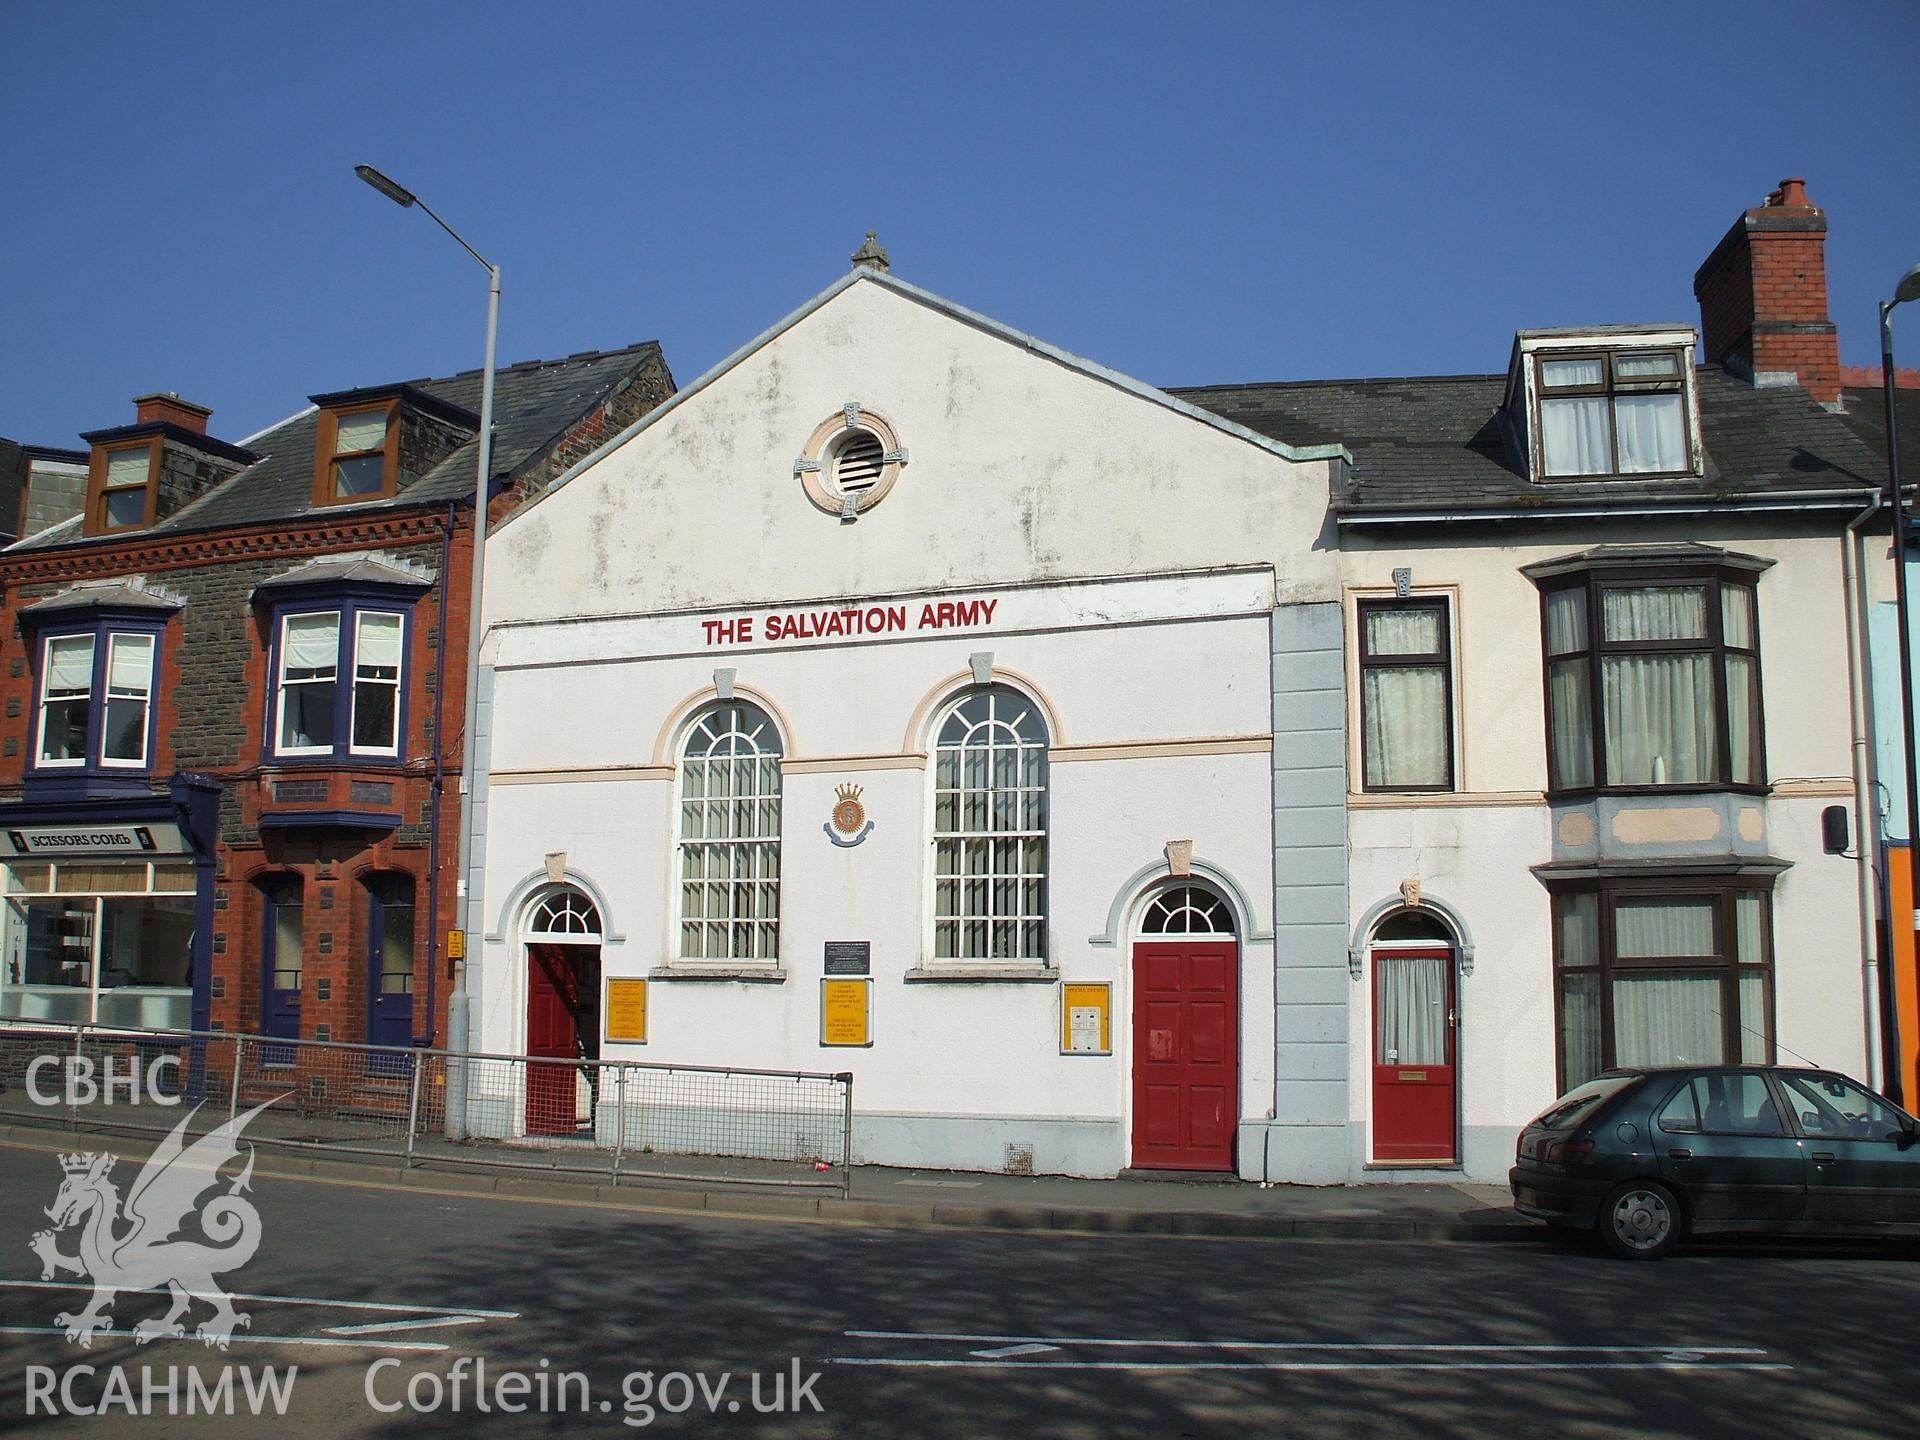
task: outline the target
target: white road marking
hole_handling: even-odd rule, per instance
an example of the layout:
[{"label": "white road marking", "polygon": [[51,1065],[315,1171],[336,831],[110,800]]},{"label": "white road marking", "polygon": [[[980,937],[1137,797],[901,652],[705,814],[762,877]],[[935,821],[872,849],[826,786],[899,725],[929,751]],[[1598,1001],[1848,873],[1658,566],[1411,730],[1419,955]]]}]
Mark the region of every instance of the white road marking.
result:
[{"label": "white road marking", "polygon": [[1054,1361],[920,1358],[830,1357],[828,1363],[851,1366],[918,1368],[1005,1368],[1095,1371],[1178,1372],[1217,1371],[1301,1372],[1519,1372],[1614,1371],[1716,1373],[1727,1371],[1789,1371],[1794,1367],[1783,1363],[1736,1362],[1720,1364],[1675,1363],[1660,1358],[1641,1361],[1346,1361]]},{"label": "white road marking", "polygon": [[486,1323],[490,1316],[477,1315],[462,1315],[435,1316],[418,1319],[325,1327],[325,1333],[338,1335],[367,1334]]},{"label": "white road marking", "polygon": [[894,1182],[897,1186],[927,1188],[979,1188],[981,1182],[971,1182],[948,1180],[925,1180],[907,1179]]},{"label": "white road marking", "polygon": [[849,1330],[842,1333],[847,1338],[1009,1345],[1037,1345],[1053,1348],[1069,1346],[1173,1349],[1214,1349],[1313,1352],[1552,1354],[1607,1354],[1679,1357],[1759,1356],[1769,1353],[1763,1347],[1745,1346],[1547,1344],[1273,1341],[1230,1339],[1185,1340],[1181,1339],[1035,1336],[859,1330]]},{"label": "white road marking", "polygon": [[[375,1347],[391,1350],[426,1351],[444,1351],[449,1348],[445,1343],[426,1342],[383,1341],[378,1339],[359,1340],[318,1336],[284,1336],[235,1333],[230,1338],[234,1344],[276,1344],[358,1348]],[[0,1335],[41,1335],[64,1336],[67,1332],[60,1327],[0,1326]],[[101,1329],[94,1334],[105,1337],[138,1339],[132,1329]],[[179,1337],[161,1337],[174,1343],[206,1344],[200,1337],[190,1333]]]},{"label": "white road marking", "polygon": [[1009,1358],[1036,1354],[1057,1352],[1057,1346],[1034,1343],[971,1351],[970,1354],[976,1357],[990,1359]]},{"label": "white road marking", "polygon": [[[421,1304],[231,1292],[224,1297],[235,1301],[312,1306],[405,1314],[431,1314],[499,1319],[519,1319],[520,1312],[469,1307],[446,1307]],[[35,1280],[0,1280],[0,1288],[56,1290],[92,1290],[91,1283]],[[164,1294],[166,1287],[151,1287],[144,1290],[120,1290],[120,1294]],[[194,1299],[215,1299],[214,1292],[186,1292]]]}]

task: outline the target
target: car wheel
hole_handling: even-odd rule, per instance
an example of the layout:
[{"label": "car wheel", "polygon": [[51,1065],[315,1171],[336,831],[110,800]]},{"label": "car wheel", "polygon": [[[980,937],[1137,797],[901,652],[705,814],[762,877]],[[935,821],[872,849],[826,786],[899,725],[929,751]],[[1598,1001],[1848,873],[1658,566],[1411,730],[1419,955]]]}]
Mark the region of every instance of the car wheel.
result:
[{"label": "car wheel", "polygon": [[1677,1200],[1669,1189],[1653,1181],[1635,1181],[1620,1185],[1609,1194],[1600,1211],[1598,1231],[1602,1243],[1616,1257],[1637,1260],[1654,1260],[1666,1255],[1680,1239],[1683,1221]]}]

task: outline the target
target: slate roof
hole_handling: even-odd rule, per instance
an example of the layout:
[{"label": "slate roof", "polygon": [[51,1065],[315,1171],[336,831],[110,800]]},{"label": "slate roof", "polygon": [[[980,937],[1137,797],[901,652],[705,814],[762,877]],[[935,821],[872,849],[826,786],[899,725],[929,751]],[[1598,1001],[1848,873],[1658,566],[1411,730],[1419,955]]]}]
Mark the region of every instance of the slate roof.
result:
[{"label": "slate roof", "polygon": [[[142,534],[164,535],[291,519],[472,501],[478,437],[464,443],[394,496],[347,504],[315,506],[312,502],[314,456],[318,438],[319,409],[313,406],[246,440],[244,447],[262,457]],[[581,353],[558,360],[520,362],[495,372],[493,482],[496,488],[545,455],[560,438],[624,378],[661,352],[657,341],[647,341],[618,350]],[[422,392],[477,414],[481,404],[482,372],[473,369],[450,377],[403,382]],[[75,536],[42,532],[13,548],[26,551],[74,541]]]},{"label": "slate roof", "polygon": [[1336,514],[1347,516],[1401,512],[1464,514],[1655,508],[1718,500],[1871,489],[1877,484],[1872,454],[1843,418],[1824,409],[1797,387],[1756,389],[1716,365],[1696,368],[1707,464],[1704,480],[1535,482],[1528,479],[1521,439],[1500,409],[1508,380],[1504,374],[1319,381],[1181,388],[1169,392],[1258,432],[1299,445],[1342,440],[1354,457],[1350,488],[1332,499]]},{"label": "slate roof", "polygon": [[[1872,451],[1880,466],[1876,479],[1883,485],[1886,480],[1887,450],[1885,428],[1884,391],[1877,387],[1846,387],[1843,391],[1846,422],[1855,435]],[[1896,417],[1900,442],[1903,488],[1912,486],[1920,476],[1920,388],[1907,386],[1896,389]]]},{"label": "slate roof", "polygon": [[109,581],[84,581],[25,606],[22,613],[42,617],[46,615],[103,606],[138,610],[171,611],[181,608],[181,602],[138,581],[113,580]]}]

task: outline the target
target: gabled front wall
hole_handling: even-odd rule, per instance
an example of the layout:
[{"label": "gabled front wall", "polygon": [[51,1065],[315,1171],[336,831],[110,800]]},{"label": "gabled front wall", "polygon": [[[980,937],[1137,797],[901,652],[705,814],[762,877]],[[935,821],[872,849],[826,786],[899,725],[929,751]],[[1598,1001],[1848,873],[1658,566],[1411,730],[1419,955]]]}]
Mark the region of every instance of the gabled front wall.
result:
[{"label": "gabled front wall", "polygon": [[[482,1045],[514,1053],[526,1045],[524,915],[555,866],[601,908],[605,976],[649,980],[648,1042],[603,1052],[650,1060],[853,1071],[857,1160],[1109,1175],[1129,1164],[1132,1115],[1130,950],[1145,900],[1180,877],[1169,872],[1168,841],[1192,840],[1194,883],[1212,886],[1234,910],[1239,952],[1238,1094],[1232,1164],[1258,1178],[1276,1119],[1275,884],[1343,897],[1319,940],[1338,965],[1344,908],[1339,828],[1301,847],[1276,879],[1273,775],[1308,756],[1323,777],[1338,706],[1290,710],[1276,735],[1276,682],[1337,685],[1336,585],[1323,545],[1328,460],[1299,461],[880,283],[851,283],[607,451],[488,542],[489,782],[482,963],[470,967]],[[932,977],[930,727],[982,675],[1033,697],[1048,716],[1051,762],[1047,971],[1024,978]],[[678,964],[677,749],[686,725],[724,689],[764,707],[784,739],[779,974],[689,979]],[[850,401],[879,414],[910,454],[890,494],[851,524],[821,512],[793,467],[810,435]],[[863,1050],[820,1044],[820,984],[827,941],[872,942],[875,1043]],[[1112,1055],[1062,1056],[1061,980],[1113,985]],[[768,641],[768,616],[899,606],[906,630]],[[824,832],[841,784],[859,785],[874,830],[858,846],[837,846]],[[1275,660],[1275,616],[1318,615],[1326,635]],[[994,603],[956,630],[920,623],[925,605]]]}]

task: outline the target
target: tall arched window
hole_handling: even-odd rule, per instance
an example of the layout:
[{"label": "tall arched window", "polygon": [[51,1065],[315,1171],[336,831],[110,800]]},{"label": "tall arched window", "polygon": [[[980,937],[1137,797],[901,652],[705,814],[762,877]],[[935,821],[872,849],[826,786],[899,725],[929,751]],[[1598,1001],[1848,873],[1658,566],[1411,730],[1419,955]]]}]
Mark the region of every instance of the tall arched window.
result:
[{"label": "tall arched window", "polygon": [[770,718],[754,705],[733,700],[704,712],[688,729],[681,747],[679,825],[681,892],[680,955],[684,960],[774,963],[778,958],[782,741]]},{"label": "tall arched window", "polygon": [[1004,685],[971,690],[944,715],[936,728],[934,816],[935,876],[934,956],[940,960],[1046,963],[1048,779],[1048,733],[1036,703]]}]

